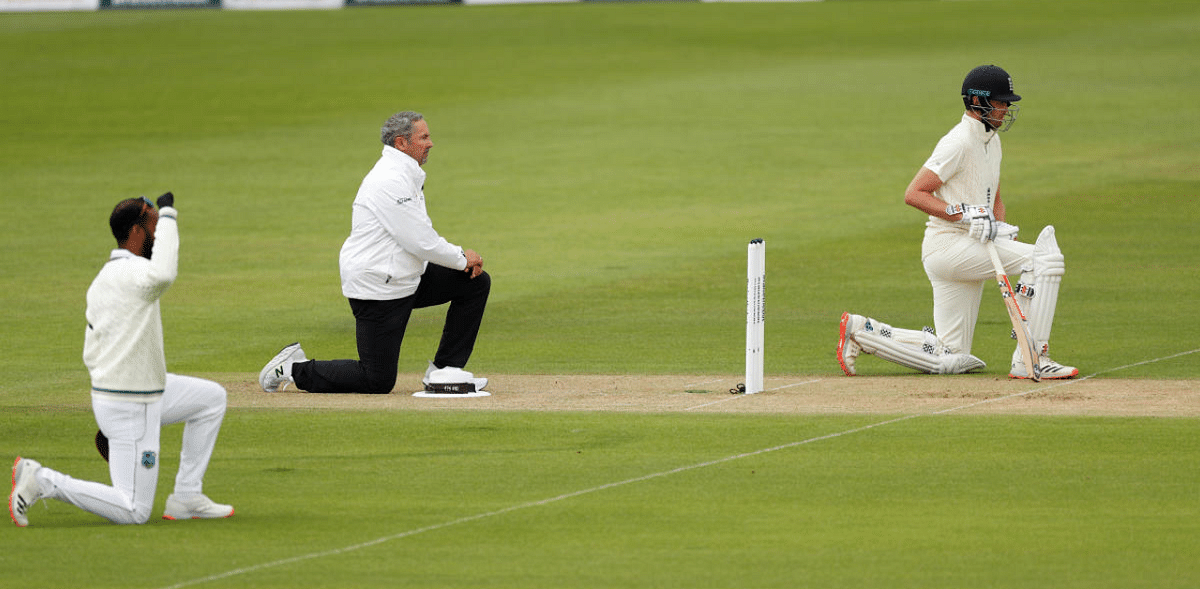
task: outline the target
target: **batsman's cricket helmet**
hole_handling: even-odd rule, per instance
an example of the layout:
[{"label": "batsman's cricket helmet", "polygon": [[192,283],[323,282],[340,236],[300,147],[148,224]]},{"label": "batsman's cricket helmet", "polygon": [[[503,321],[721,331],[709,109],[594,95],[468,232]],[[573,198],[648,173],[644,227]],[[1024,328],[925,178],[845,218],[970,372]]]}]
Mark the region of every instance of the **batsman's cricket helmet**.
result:
[{"label": "batsman's cricket helmet", "polygon": [[982,98],[1011,103],[1021,100],[1021,96],[1014,93],[1012,77],[1003,69],[994,65],[982,65],[971,70],[965,78],[962,87],[962,96],[965,102],[969,103],[972,96],[978,96]]}]

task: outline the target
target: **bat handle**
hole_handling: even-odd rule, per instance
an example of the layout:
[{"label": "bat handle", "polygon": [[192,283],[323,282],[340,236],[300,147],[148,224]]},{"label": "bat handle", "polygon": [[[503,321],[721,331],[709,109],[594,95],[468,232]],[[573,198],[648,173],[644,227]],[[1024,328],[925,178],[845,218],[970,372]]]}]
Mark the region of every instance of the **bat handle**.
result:
[{"label": "bat handle", "polygon": [[994,242],[988,242],[986,245],[987,250],[995,271],[997,275],[1008,275],[1000,259]]}]

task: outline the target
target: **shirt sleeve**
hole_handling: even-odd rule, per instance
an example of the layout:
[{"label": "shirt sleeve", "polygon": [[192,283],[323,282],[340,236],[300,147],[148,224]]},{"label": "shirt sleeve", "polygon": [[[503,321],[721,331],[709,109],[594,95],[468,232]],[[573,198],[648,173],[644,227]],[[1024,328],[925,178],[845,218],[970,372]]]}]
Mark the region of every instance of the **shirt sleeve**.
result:
[{"label": "shirt sleeve", "polygon": [[935,173],[944,184],[951,178],[956,175],[962,166],[965,151],[962,143],[954,139],[950,134],[940,140],[929,158],[923,166]]},{"label": "shirt sleeve", "polygon": [[373,198],[364,199],[362,203],[376,218],[386,233],[407,252],[425,261],[446,267],[461,270],[466,268],[466,259],[462,248],[449,242],[438,234],[428,217],[417,189],[406,185],[402,178],[381,184],[377,189]]},{"label": "shirt sleeve", "polygon": [[177,211],[172,207],[164,207],[160,212],[150,259],[149,269],[144,278],[145,282],[141,286],[146,294],[147,300],[155,300],[161,297],[174,282],[178,274],[179,236],[177,221]]}]

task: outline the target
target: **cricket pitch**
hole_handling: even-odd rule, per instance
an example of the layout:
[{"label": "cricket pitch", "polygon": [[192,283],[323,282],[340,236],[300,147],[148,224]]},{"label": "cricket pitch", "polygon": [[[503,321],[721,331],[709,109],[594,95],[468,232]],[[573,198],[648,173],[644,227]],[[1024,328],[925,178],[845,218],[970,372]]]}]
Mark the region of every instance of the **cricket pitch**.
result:
[{"label": "cricket pitch", "polygon": [[491,375],[487,389],[492,396],[471,398],[418,398],[411,395],[420,389],[421,374],[401,374],[391,395],[328,395],[299,392],[292,388],[276,393],[262,393],[253,374],[225,373],[205,375],[228,388],[230,408],[299,408],[355,410],[595,411],[832,414],[917,414],[931,413],[1090,416],[1200,417],[1200,381],[1093,378],[1032,382],[987,375],[934,376],[917,374],[868,377],[827,376],[766,376],[763,392],[752,395],[730,393],[744,379],[739,376],[688,375]]}]

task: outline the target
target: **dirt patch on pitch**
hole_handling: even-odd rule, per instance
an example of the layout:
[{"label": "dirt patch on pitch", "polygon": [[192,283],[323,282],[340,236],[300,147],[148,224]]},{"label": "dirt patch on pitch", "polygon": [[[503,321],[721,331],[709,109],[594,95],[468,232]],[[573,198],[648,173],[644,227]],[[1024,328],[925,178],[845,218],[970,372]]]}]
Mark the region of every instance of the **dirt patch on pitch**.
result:
[{"label": "dirt patch on pitch", "polygon": [[764,392],[752,395],[729,393],[743,380],[739,377],[669,375],[663,376],[584,375],[495,375],[487,386],[492,396],[472,398],[419,398],[411,395],[420,388],[420,374],[399,376],[397,389],[388,395],[324,395],[299,392],[262,393],[253,374],[215,374],[206,376],[226,385],[231,407],[366,410],[602,411],[831,414],[898,414],[931,413],[1113,416],[1200,417],[1200,380],[1148,380],[1093,378],[1035,383],[984,375],[941,376],[909,375],[872,377],[816,376],[767,377]]}]

